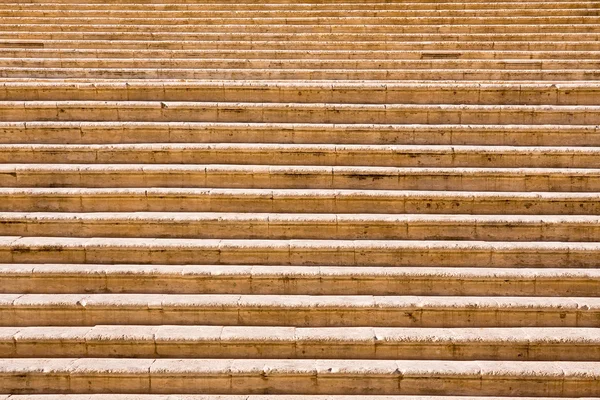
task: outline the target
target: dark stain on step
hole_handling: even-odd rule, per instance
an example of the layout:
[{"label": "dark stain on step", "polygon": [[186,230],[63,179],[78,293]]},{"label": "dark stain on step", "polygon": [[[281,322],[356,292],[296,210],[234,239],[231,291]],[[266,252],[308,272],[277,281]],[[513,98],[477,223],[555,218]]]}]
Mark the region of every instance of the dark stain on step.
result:
[{"label": "dark stain on step", "polygon": [[36,248],[28,247],[17,247],[10,250],[14,253],[28,253],[36,251],[55,252],[62,252],[66,250],[62,247],[58,245],[43,245],[41,246]]},{"label": "dark stain on step", "polygon": [[418,319],[414,316],[412,312],[406,312],[403,314],[407,317],[414,323],[418,322]]},{"label": "dark stain on step", "polygon": [[421,59],[457,59],[461,57],[463,53],[422,53],[421,55]]},{"label": "dark stain on step", "polygon": [[23,248],[14,248],[10,251],[13,253],[28,253],[32,251],[32,249],[30,248],[25,247]]},{"label": "dark stain on step", "polygon": [[0,42],[0,47],[9,48],[17,48],[21,47],[32,48],[43,48],[44,44],[43,43],[35,42]]},{"label": "dark stain on step", "polygon": [[375,175],[369,175],[353,174],[351,176],[359,180],[365,180],[370,179],[374,181],[380,180],[385,178],[385,176]]}]

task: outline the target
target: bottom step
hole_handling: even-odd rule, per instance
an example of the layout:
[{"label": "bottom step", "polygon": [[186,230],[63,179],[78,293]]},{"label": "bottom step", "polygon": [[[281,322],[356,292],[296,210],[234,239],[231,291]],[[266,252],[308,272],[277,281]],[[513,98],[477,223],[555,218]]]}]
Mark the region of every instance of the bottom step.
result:
[{"label": "bottom step", "polygon": [[[362,395],[166,395],[112,394],[67,394],[45,395],[31,395],[0,395],[0,400],[570,400],[573,398],[539,397],[520,397],[517,399],[513,397],[476,397],[470,396],[467,398],[460,396],[408,396],[398,395],[394,396],[378,395],[372,395],[368,396]],[[598,400],[598,398],[588,398],[578,397],[577,400]]]},{"label": "bottom step", "polygon": [[[398,395],[394,396],[378,395],[369,395],[371,396],[357,395],[166,395],[112,394],[67,394],[45,395],[0,395],[0,400],[116,400],[467,400],[461,396],[408,396]],[[517,400],[515,397],[477,397],[469,396],[468,400]],[[563,397],[559,398],[553,397],[519,397],[518,400],[569,400],[573,399]],[[598,400],[598,398],[587,398],[578,397],[579,400]]]},{"label": "bottom step", "polygon": [[281,393],[292,394],[410,394],[514,396],[552,396],[559,397],[600,396],[600,363],[590,362],[508,362],[486,361],[440,361],[418,360],[402,361],[380,360],[289,360],[223,359],[41,359],[0,359],[0,393],[206,393],[239,394]]}]

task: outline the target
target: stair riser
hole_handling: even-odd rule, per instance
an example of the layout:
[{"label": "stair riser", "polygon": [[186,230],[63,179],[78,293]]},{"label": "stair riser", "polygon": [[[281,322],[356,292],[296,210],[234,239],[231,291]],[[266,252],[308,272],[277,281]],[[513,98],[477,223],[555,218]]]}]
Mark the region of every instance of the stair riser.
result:
[{"label": "stair riser", "polygon": [[294,103],[281,104],[259,103],[209,103],[125,102],[20,102],[0,102],[0,121],[90,121],[193,122],[241,122],[320,123],[385,124],[484,124],[492,125],[509,124],[533,125],[548,124],[600,125],[600,107],[593,106],[581,107],[540,107],[516,106],[511,107],[495,106],[379,105],[310,104]]},{"label": "stair riser", "polygon": [[43,3],[10,3],[0,4],[0,10],[49,10],[88,11],[92,10],[117,11],[165,11],[169,12],[180,11],[265,11],[282,10],[289,11],[350,10],[354,11],[361,10],[371,11],[376,10],[390,11],[395,10],[483,10],[506,9],[514,10],[527,9],[546,10],[561,9],[593,9],[600,8],[596,2],[590,1],[575,2],[571,1],[545,1],[517,3],[513,1],[509,2],[489,3],[468,2],[448,3],[428,3],[408,2],[400,4],[388,3],[353,3],[344,1],[343,3],[322,3],[302,4],[260,3],[250,4],[246,2],[238,4],[219,3],[183,4],[172,3],[158,4],[103,4],[83,3],[77,4]]},{"label": "stair riser", "polygon": [[490,105],[596,105],[600,94],[600,86],[590,83],[587,87],[571,86],[550,88],[542,85],[532,86],[521,84],[491,85],[477,88],[466,83],[462,88],[459,84],[422,87],[408,84],[384,87],[371,87],[357,88],[349,85],[331,88],[332,84],[324,84],[320,86],[286,85],[282,84],[261,86],[253,85],[228,87],[228,83],[197,85],[156,85],[131,83],[123,86],[117,83],[112,85],[99,83],[92,87],[84,84],[63,84],[33,83],[21,83],[0,85],[0,101],[35,101],[39,100],[74,101],[194,101],[198,100],[220,102],[250,102],[258,99],[262,102],[311,103],[321,102],[338,103],[383,104],[457,104]]},{"label": "stair riser", "polygon": [[[271,6],[275,4],[279,5],[283,4],[288,5],[331,5],[331,2],[322,0],[300,0],[296,1],[284,0],[276,0],[267,2],[256,0],[245,0],[241,4],[266,6],[267,5]],[[476,4],[490,4],[484,0],[471,0],[467,1],[461,0],[454,0],[446,1],[441,3],[436,1],[428,0],[412,0],[408,3],[417,3],[427,5]],[[53,4],[64,4],[70,7],[74,7],[78,5],[94,5],[98,4],[105,5],[105,2],[96,0],[62,0],[58,1],[53,1]],[[143,5],[175,5],[180,4],[197,6],[199,2],[187,0],[170,0],[166,2],[162,0],[151,0]],[[363,4],[386,5],[391,3],[379,0],[344,0],[343,4]],[[18,2],[20,4],[47,4],[46,0],[26,0]],[[138,0],[122,0],[117,4],[124,5],[139,5]],[[232,4],[225,2],[212,0],[202,1],[202,4],[213,4],[221,6],[224,4]],[[495,3],[500,7],[513,4],[513,0],[501,0]],[[549,3],[547,0],[529,0],[524,3],[534,3],[545,4]],[[573,0],[557,0],[550,3],[562,4],[569,4]]]},{"label": "stair riser", "polygon": [[[13,68],[71,68],[104,69],[108,68],[127,69],[218,69],[290,69],[309,70],[332,69],[367,70],[390,70],[390,73],[401,73],[394,70],[406,70],[410,71],[423,69],[448,70],[460,69],[469,71],[481,69],[492,70],[505,70],[509,72],[513,70],[523,70],[552,73],[561,72],[556,70],[560,70],[564,73],[577,73],[600,68],[600,60],[478,60],[314,60],[301,60],[243,59],[190,59],[182,58],[178,59],[168,58],[143,60],[134,58],[124,59],[110,59],[68,58],[6,58],[0,59],[0,64],[4,69]],[[431,81],[432,87],[436,83]]]},{"label": "stair riser", "polygon": [[347,2],[332,4],[317,4],[253,4],[243,3],[234,5],[225,3],[180,4],[167,3],[163,4],[97,4],[89,3],[75,4],[45,3],[8,3],[0,4],[0,11],[72,11],[87,12],[102,11],[106,13],[113,12],[161,12],[166,14],[180,12],[225,11],[286,12],[315,12],[347,10],[356,12],[357,11],[445,11],[506,10],[514,11],[521,10],[593,10],[599,8],[598,3],[591,1],[574,2],[568,1],[554,2],[550,1],[532,2],[477,3],[471,2],[449,3],[426,3],[408,2],[400,4],[388,3],[351,3]]},{"label": "stair riser", "polygon": [[0,123],[0,143],[5,144],[115,144],[138,143],[276,143],[299,144],[359,144],[440,145],[509,145],[532,146],[600,146],[600,131],[594,126],[586,126],[575,127],[566,125],[551,127],[519,126],[504,127],[500,126],[472,126],[467,128],[456,125],[436,126],[414,126],[408,127],[400,125],[393,127],[370,125],[312,125],[272,124],[258,125],[236,124],[152,123],[116,123],[98,124],[81,122],[47,123],[6,123]]},{"label": "stair riser", "polygon": [[285,41],[289,42],[308,41],[339,42],[345,44],[349,42],[413,42],[432,41],[436,42],[453,41],[467,42],[474,41],[513,41],[517,42],[526,41],[540,42],[555,41],[559,42],[594,41],[599,40],[600,33],[512,33],[485,33],[481,34],[461,33],[409,33],[405,34],[397,33],[375,33],[371,32],[363,33],[311,33],[307,32],[301,33],[296,32],[288,33],[281,32],[273,33],[217,33],[213,32],[205,33],[195,33],[185,32],[175,33],[168,30],[168,26],[162,29],[151,32],[130,32],[125,29],[115,32],[87,32],[20,32],[11,31],[0,25],[0,40],[99,40],[126,41],[228,41]]},{"label": "stair riser", "polygon": [[73,358],[86,357],[109,358],[117,354],[121,357],[134,358],[252,358],[279,359],[283,358],[298,359],[365,359],[478,360],[553,361],[600,361],[600,351],[597,343],[573,343],[558,345],[542,343],[512,342],[503,343],[480,341],[473,343],[457,343],[449,341],[433,343],[404,341],[400,343],[388,342],[369,343],[341,342],[329,339],[325,343],[318,340],[310,341],[287,341],[267,342],[250,338],[242,341],[226,340],[209,340],[168,341],[131,339],[127,341],[62,338],[52,340],[20,338],[13,341],[0,341],[0,357],[11,358],[60,357]]},{"label": "stair riser", "polygon": [[71,68],[55,68],[51,69],[39,68],[0,67],[0,78],[63,78],[114,79],[189,79],[248,80],[268,79],[273,80],[387,80],[451,80],[466,81],[470,80],[491,81],[505,80],[516,81],[550,81],[581,80],[600,81],[600,71],[594,70],[548,70],[544,71],[534,70],[460,70],[456,69],[432,70],[404,70],[400,69],[392,70],[356,70],[352,69],[340,70],[331,69],[327,70],[315,69],[274,69],[270,70],[250,69],[148,69],[105,68],[101,69]]},{"label": "stair riser", "polygon": [[530,197],[514,196],[494,196],[488,197],[481,193],[476,196],[469,195],[463,196],[415,195],[411,196],[393,195],[376,196],[372,193],[349,195],[338,195],[331,193],[318,195],[286,193],[273,193],[270,189],[260,193],[220,193],[213,191],[195,194],[183,193],[154,193],[150,191],[141,190],[121,193],[47,193],[24,193],[4,192],[0,193],[0,210],[5,211],[99,212],[114,211],[126,212],[131,211],[246,212],[351,213],[398,213],[469,214],[582,215],[600,215],[600,205],[595,194],[591,194],[585,198],[577,197],[570,199],[555,197],[540,198],[534,194]]},{"label": "stair riser", "polygon": [[142,309],[138,306],[105,307],[94,309],[64,305],[60,307],[1,308],[0,313],[2,317],[1,326],[85,326],[121,324],[150,325],[233,325],[256,326],[268,325],[277,326],[333,326],[442,327],[501,327],[544,326],[599,327],[600,312],[579,312],[560,310],[542,312],[538,310],[518,311],[507,309],[493,309],[481,311],[471,309],[453,310],[412,308],[392,309],[352,309],[348,308],[328,309],[299,309],[291,308],[283,309],[231,307],[224,306],[206,307],[189,307],[173,309],[166,307],[155,309]]},{"label": "stair riser", "polygon": [[[342,16],[322,17],[314,15],[293,17],[285,16],[262,16],[254,14],[238,17],[228,12],[225,16],[215,17],[213,12],[204,17],[170,17],[166,18],[103,16],[83,18],[79,16],[30,16],[28,11],[21,12],[24,16],[3,16],[3,22],[10,24],[39,24],[43,23],[62,24],[96,25],[101,24],[130,25],[170,25],[199,24],[219,26],[224,25],[287,25],[437,25],[519,25],[542,24],[597,24],[600,20],[600,10],[570,10],[560,11],[555,15],[539,15],[545,10],[516,10],[516,13],[500,15],[495,10],[475,10],[469,15],[462,11],[448,11],[455,16],[443,16],[446,12],[427,16],[427,11],[418,12],[410,16],[387,16],[383,17],[359,16],[345,16],[346,11],[341,11]],[[532,15],[518,15],[522,13]],[[552,10],[546,10],[552,14]]]},{"label": "stair riser", "polygon": [[4,48],[0,47],[0,55],[4,58],[70,58],[74,57],[99,59],[116,58],[133,58],[138,59],[171,58],[209,59],[214,58],[290,60],[312,59],[331,60],[417,60],[422,59],[426,60],[467,59],[477,60],[481,59],[490,60],[520,59],[527,60],[535,59],[546,60],[600,60],[600,51],[521,51],[499,50],[454,50],[438,51],[408,50],[404,51],[388,50],[299,50],[288,49],[282,50],[193,50],[166,49],[162,50],[142,49],[131,50],[125,49],[47,49],[39,42],[21,42],[4,43]]},{"label": "stair riser", "polygon": [[455,17],[459,19],[480,16],[485,18],[500,17],[533,17],[538,18],[567,17],[594,17],[600,15],[598,7],[579,9],[565,8],[556,8],[526,9],[515,9],[511,8],[499,9],[457,10],[416,10],[412,9],[394,10],[387,9],[383,10],[291,10],[287,9],[281,10],[182,10],[173,11],[135,10],[83,10],[79,9],[61,10],[21,10],[17,9],[7,10],[0,9],[0,17],[21,17],[46,19],[50,17],[65,18],[80,18],[84,20],[88,18],[141,18],[155,20],[175,18],[182,19],[188,18],[203,19],[222,18],[226,20],[234,18],[244,19],[251,18],[259,19],[274,18],[289,18],[294,19],[317,18],[324,18],[385,19],[406,17],[411,18],[450,18]]},{"label": "stair riser", "polygon": [[24,168],[4,170],[0,175],[0,187],[15,187],[114,188],[143,188],[150,187],[173,188],[259,188],[282,189],[352,189],[383,190],[415,190],[496,191],[519,192],[543,191],[574,192],[600,192],[600,177],[595,173],[564,173],[556,174],[540,172],[528,174],[516,173],[508,171],[501,173],[487,173],[483,171],[464,175],[460,170],[443,172],[413,172],[392,170],[388,172],[371,172],[360,170],[344,172],[328,169],[310,172],[304,167],[296,171],[288,169],[280,172],[268,171],[275,167],[265,167],[264,171],[256,168],[229,170],[220,170],[207,171],[203,168],[179,172],[176,168],[154,171],[149,167],[144,170],[140,168],[118,170],[114,168],[102,169],[92,167],[69,170],[52,169],[28,170]]},{"label": "stair riser", "polygon": [[347,150],[331,151],[315,149],[290,148],[252,149],[233,148],[229,149],[184,149],[180,150],[175,148],[135,149],[80,149],[63,150],[55,148],[13,148],[0,146],[0,162],[5,163],[88,164],[204,164],[267,165],[338,166],[424,167],[482,167],[511,168],[517,165],[524,168],[600,168],[600,153],[593,151],[551,152],[545,153],[531,152],[491,152],[485,153],[483,147],[481,154],[476,154],[477,149],[444,153],[433,150],[431,152],[414,150]]},{"label": "stair riser", "polygon": [[[571,296],[592,297],[597,294],[600,280],[595,278],[583,278],[562,276],[553,278],[533,277],[529,278],[493,277],[469,278],[462,276],[454,277],[448,274],[440,273],[436,276],[423,277],[417,271],[414,276],[408,274],[396,276],[391,272],[383,277],[375,275],[371,276],[363,272],[359,275],[353,274],[317,275],[288,273],[281,275],[251,275],[241,276],[223,271],[218,277],[207,272],[204,276],[137,273],[110,273],[111,266],[104,268],[109,272],[89,273],[84,265],[85,274],[75,272],[67,273],[1,273],[0,293],[132,293],[215,294],[346,295],[370,295],[393,296],[403,295],[460,296]],[[193,266],[194,270],[216,269],[215,266]],[[573,356],[582,357],[590,352],[576,352]]]},{"label": "stair riser", "polygon": [[474,248],[471,242],[456,242],[454,248],[442,241],[427,247],[420,247],[413,242],[365,242],[313,243],[286,241],[276,241],[266,242],[209,240],[191,243],[194,239],[157,239],[149,242],[144,239],[102,239],[48,238],[40,242],[30,238],[5,243],[0,249],[0,263],[63,263],[134,264],[138,263],[153,264],[188,265],[195,264],[206,265],[213,264],[236,265],[304,265],[359,266],[363,265],[407,267],[471,267],[482,266],[494,268],[510,268],[516,266],[538,268],[596,268],[600,250],[593,245],[584,246],[580,243],[564,243],[560,246],[545,246],[541,243],[535,245],[512,242],[510,246],[502,247],[503,243],[488,243],[484,246]]},{"label": "stair riser", "polygon": [[[186,25],[182,26],[172,25],[165,26],[159,25],[110,24],[82,25],[74,23],[72,24],[32,23],[30,24],[1,24],[2,29],[9,32],[119,32],[123,31],[132,32],[155,32],[159,31],[177,33],[192,33],[197,32],[229,34],[233,31],[251,33],[294,33],[298,34],[317,33],[385,33],[390,34],[409,33],[437,34],[441,33],[456,34],[460,33],[467,34],[517,33],[565,33],[565,24],[528,24],[453,25],[406,25],[402,26],[386,25],[283,25],[271,24],[267,25],[243,24],[212,26],[194,25]],[[600,33],[600,28],[597,24],[569,24],[568,33]]]},{"label": "stair riser", "polygon": [[[466,395],[490,395],[523,396],[543,393],[553,396],[597,396],[600,388],[593,378],[582,378],[575,374],[566,377],[555,375],[507,375],[496,376],[492,374],[482,377],[477,371],[465,375],[451,372],[442,373],[434,379],[425,379],[422,375],[406,376],[390,363],[388,368],[381,367],[366,374],[357,367],[349,372],[328,372],[327,368],[337,371],[332,363],[326,363],[319,372],[313,367],[298,370],[286,369],[265,373],[263,369],[242,364],[233,372],[221,369],[222,363],[216,362],[214,367],[183,366],[175,360],[170,363],[155,362],[151,369],[140,368],[134,373],[125,373],[121,370],[105,370],[91,364],[92,358],[82,370],[61,369],[50,372],[24,372],[19,370],[3,374],[0,390],[5,392],[28,393],[217,393],[234,394],[238,393],[333,394],[426,394],[434,390],[439,394]],[[153,360],[145,360],[139,366],[147,365]],[[175,371],[168,370],[175,367]]]},{"label": "stair riser", "polygon": [[79,221],[30,221],[5,217],[0,220],[0,236],[54,236],[99,237],[198,238],[221,239],[345,239],[450,240],[521,241],[596,241],[600,235],[600,224],[583,223],[579,224],[561,223],[546,224],[538,223],[524,224],[504,222],[492,223],[448,223],[441,221],[427,223],[385,222],[367,222],[361,223],[321,221],[304,222],[288,220],[276,221],[231,221],[208,220],[174,222],[157,220],[139,221],[125,219],[95,222]]},{"label": "stair riser", "polygon": [[[59,395],[61,397],[54,397],[51,395],[33,395],[28,395],[0,395],[0,400],[8,400],[9,396],[11,400],[90,400],[90,395],[81,394]],[[152,400],[172,400],[173,396],[166,394],[143,395],[143,396],[132,394],[111,394],[110,398],[120,400],[137,400],[141,399]],[[228,395],[228,400],[276,400],[281,395]],[[312,400],[337,400],[358,398],[357,396],[339,395],[304,395],[305,398]],[[223,395],[186,395],[186,400],[221,400]],[[522,400],[556,400],[556,398],[540,397],[529,397]],[[411,400],[431,400],[432,396],[411,396]],[[463,400],[458,396],[443,396],[442,400]],[[469,397],[474,400],[488,400],[487,397],[473,396]],[[92,395],[91,399],[101,399],[103,395]],[[367,400],[376,400],[378,396],[368,396]],[[300,398],[301,394],[297,396],[291,395],[287,398]],[[494,398],[501,400],[508,400],[503,398]]]},{"label": "stair riser", "polygon": [[[422,51],[506,50],[521,51],[600,51],[600,41],[577,41],[567,42],[537,41],[508,41],[496,42],[484,41],[462,42],[451,41],[425,42],[382,42],[364,41],[360,42],[320,41],[299,41],[294,43],[296,50],[307,50],[382,51],[399,51],[403,50]],[[17,48],[33,48],[60,49],[67,52],[74,49],[115,49],[124,50],[128,49],[153,50],[234,50],[240,51],[249,50],[257,51],[264,50],[288,50],[290,46],[287,41],[191,41],[132,41],[122,40],[118,41],[100,40],[55,40],[5,39],[0,44],[0,48],[4,49]]]}]

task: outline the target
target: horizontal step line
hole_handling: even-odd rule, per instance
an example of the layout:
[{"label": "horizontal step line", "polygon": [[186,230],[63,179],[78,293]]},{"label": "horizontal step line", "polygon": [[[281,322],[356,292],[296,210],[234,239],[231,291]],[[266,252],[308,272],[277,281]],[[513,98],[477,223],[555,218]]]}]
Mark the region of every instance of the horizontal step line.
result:
[{"label": "horizontal step line", "polygon": [[4,284],[2,293],[55,293],[94,293],[231,294],[280,295],[357,295],[478,296],[502,296],[563,297],[568,296],[595,297],[600,279],[600,271],[596,268],[519,268],[391,267],[363,266],[337,267],[333,266],[227,265],[163,265],[41,264],[0,264],[0,276]]},{"label": "horizontal step line", "polygon": [[110,152],[161,151],[231,151],[236,153],[240,152],[267,152],[274,151],[330,153],[355,152],[382,152],[392,156],[397,153],[416,154],[457,155],[474,153],[484,156],[488,154],[498,154],[502,155],[521,154],[542,156],[567,155],[594,155],[600,152],[600,147],[548,146],[501,146],[435,145],[352,145],[326,144],[265,144],[239,143],[215,143],[205,144],[201,143],[193,144],[175,143],[171,144],[159,143],[151,143],[147,144],[49,144],[0,144],[0,151],[9,152],[21,151],[26,152],[70,152],[87,151],[91,152],[104,151]]},{"label": "horizontal step line", "polygon": [[[596,81],[551,82],[539,81],[510,82],[488,81],[437,81],[433,80],[411,81],[376,81],[358,82],[351,80],[284,80],[222,80],[216,79],[179,81],[175,80],[166,80],[114,79],[98,78],[85,80],[74,78],[57,79],[29,78],[14,80],[5,78],[0,80],[0,88],[7,90],[13,89],[26,90],[70,89],[75,90],[95,89],[106,90],[128,90],[133,91],[139,89],[198,89],[208,88],[212,90],[219,89],[238,89],[316,90],[376,90],[380,91],[420,89],[431,90],[461,90],[465,89],[479,91],[506,89],[519,91],[532,90],[542,90],[565,91],[584,90],[591,91],[600,90],[600,82]],[[576,62],[586,62],[589,60],[577,60]]]},{"label": "horizontal step line", "polygon": [[105,264],[126,263],[168,264],[281,265],[310,265],[327,264],[337,266],[376,266],[473,267],[483,265],[496,268],[520,266],[534,268],[595,268],[600,250],[600,242],[506,242],[415,240],[275,240],[221,239],[109,238],[41,237],[1,236],[0,241],[0,262],[32,263],[59,263],[76,264],[88,262]]},{"label": "horizontal step line", "polygon": [[[487,282],[510,281],[534,281],[540,284],[544,281],[592,281],[600,280],[600,269],[596,268],[493,268],[470,267],[466,268],[446,267],[396,267],[354,266],[348,267],[316,265],[312,266],[246,265],[191,265],[97,264],[0,264],[0,276],[7,281],[12,278],[56,279],[86,276],[86,280],[81,280],[85,286],[89,284],[88,280],[95,277],[102,279],[107,276],[117,277],[128,282],[132,279],[136,279],[146,286],[148,293],[154,293],[148,280],[158,279],[189,280],[207,279],[211,281],[238,279],[262,279],[285,280],[294,279],[299,282],[305,280],[312,282],[316,279],[325,280],[330,283],[339,280],[344,282],[353,281],[403,279],[424,280],[447,279],[449,285],[452,280],[476,282],[480,284],[483,280]],[[163,295],[179,293],[198,294],[199,290],[196,285],[194,293],[189,293],[183,285],[162,293]],[[56,288],[39,287],[37,293],[53,295],[66,292],[55,292]],[[129,287],[125,284],[120,290],[124,293],[139,294],[135,286]],[[10,284],[1,293],[15,293]],[[102,282],[97,293],[105,291],[106,282]],[[71,290],[78,287],[70,281],[66,281]],[[229,292],[234,293],[238,289],[229,285]],[[217,286],[209,292],[219,294]],[[260,292],[260,287],[254,287],[255,291]],[[118,280],[110,283],[119,285]],[[115,294],[120,292],[116,291],[107,293]]]},{"label": "horizontal step line", "polygon": [[510,168],[444,167],[382,167],[360,166],[315,166],[293,165],[219,164],[76,164],[45,164],[27,163],[13,164],[5,163],[0,165],[0,174],[45,172],[52,173],[96,173],[100,172],[123,173],[182,173],[223,174],[223,175],[240,173],[271,174],[310,175],[362,174],[366,176],[375,175],[401,177],[427,175],[460,175],[464,177],[477,175],[526,177],[540,176],[545,177],[554,175],[559,176],[587,176],[594,177],[600,174],[600,168],[524,168],[520,167]]},{"label": "horizontal step line", "polygon": [[[377,393],[398,394],[412,394],[417,388],[422,391],[435,389],[439,394],[538,395],[540,385],[553,388],[545,391],[549,395],[578,397],[597,395],[597,363],[575,362],[546,363],[542,362],[452,361],[441,363],[437,361],[407,360],[280,360],[142,359],[34,359],[0,360],[0,368],[5,372],[7,389],[14,391],[35,388],[51,388],[62,393],[81,391],[94,381],[96,390],[106,393],[114,393],[127,384],[128,389],[140,393],[156,393],[168,388],[169,392],[189,393],[191,387],[195,392],[246,393],[251,390],[272,390],[295,394],[346,393],[351,381],[353,394],[368,394],[378,389]],[[22,383],[21,375],[36,374],[35,385]],[[498,382],[519,389],[498,390]],[[436,380],[430,381],[423,378],[436,375]],[[442,383],[444,390],[438,389]],[[110,374],[112,379],[104,378]]]},{"label": "horizontal step line", "polygon": [[24,188],[0,188],[0,195],[8,197],[58,196],[62,197],[81,196],[107,196],[112,195],[124,197],[138,196],[163,198],[170,196],[176,197],[187,196],[221,196],[262,198],[269,200],[280,198],[301,198],[305,199],[318,198],[340,199],[344,198],[383,199],[393,199],[397,202],[401,199],[414,199],[419,200],[425,198],[431,199],[464,200],[474,201],[478,199],[499,201],[504,202],[511,199],[515,200],[538,201],[583,201],[596,199],[597,194],[580,192],[547,192],[537,191],[525,192],[479,191],[442,191],[390,190],[346,189],[260,189],[210,188],[84,188]]},{"label": "horizontal step line", "polygon": [[87,327],[0,327],[0,356],[5,357],[109,357],[115,354],[125,357],[252,358],[330,359],[334,358],[355,359],[433,359],[476,360],[503,360],[536,361],[547,360],[600,361],[600,351],[594,351],[600,344],[600,330],[592,328],[379,328],[333,328],[210,326],[137,326],[118,325]]},{"label": "horizontal step line", "polygon": [[186,310],[235,309],[245,309],[256,312],[260,309],[310,311],[316,313],[343,309],[360,311],[377,310],[423,310],[455,311],[468,310],[473,312],[494,310],[507,312],[514,311],[537,313],[544,311],[551,313],[561,312],[586,314],[591,315],[600,313],[600,299],[589,297],[514,297],[492,296],[370,296],[366,295],[352,296],[273,295],[201,294],[182,295],[178,294],[144,294],[0,294],[0,307],[5,310],[12,309],[33,313],[44,308],[76,312],[122,310],[145,313],[149,310],[156,312],[177,312]]},{"label": "horizontal step line", "polygon": [[170,212],[113,212],[77,213],[23,212],[0,212],[0,220],[12,223],[30,223],[34,224],[47,222],[56,223],[118,223],[201,223],[205,222],[220,223],[237,222],[242,223],[249,222],[259,224],[276,224],[280,226],[289,223],[294,225],[304,223],[331,224],[337,225],[346,224],[416,224],[422,226],[429,225],[458,224],[476,224],[481,227],[504,224],[507,228],[512,224],[521,224],[525,226],[545,226],[549,227],[564,224],[579,224],[590,227],[600,224],[600,216],[575,216],[553,215],[546,216],[538,215],[534,216],[522,215],[500,215],[412,214],[320,214],[270,213],[240,213],[214,212],[210,213]]},{"label": "horizontal step line", "polygon": [[523,327],[527,326],[548,327],[597,327],[600,314],[600,299],[588,297],[564,297],[442,296],[368,296],[248,295],[228,294],[185,295],[143,294],[0,294],[0,308],[6,316],[2,321],[2,326],[12,327],[23,326],[83,326],[106,325],[220,325],[264,326],[268,325],[326,327],[358,326],[369,327],[444,327],[448,328],[467,327]]},{"label": "horizontal step line", "polygon": [[[154,395],[148,394],[142,395],[138,394],[132,395],[112,393],[108,395],[98,394],[92,395],[60,394],[62,400],[104,400],[108,399],[119,400],[173,400],[173,395]],[[286,399],[291,400],[381,400],[381,396],[357,395],[286,395]],[[463,400],[464,396],[413,396],[396,395],[394,396],[386,396],[386,400]],[[228,400],[281,400],[281,395],[247,395],[227,395]],[[185,394],[185,400],[222,400],[223,395],[195,395]],[[44,400],[44,397],[37,398],[30,395],[4,395],[7,397],[0,397],[3,400]],[[540,397],[527,397],[520,400],[556,400],[556,398]],[[489,397],[481,397],[469,396],[470,399],[477,400],[489,400]],[[510,400],[513,398],[507,397],[494,397],[495,400]],[[566,400],[575,400],[575,398],[562,398]],[[591,398],[582,400],[595,400]]]},{"label": "horizontal step line", "polygon": [[553,216],[493,215],[394,214],[306,214],[284,213],[208,213],[170,212],[95,213],[0,212],[0,235],[45,236],[69,236],[68,231],[79,237],[114,237],[252,239],[372,239],[432,240],[541,241],[594,242],[600,237],[600,216]]}]

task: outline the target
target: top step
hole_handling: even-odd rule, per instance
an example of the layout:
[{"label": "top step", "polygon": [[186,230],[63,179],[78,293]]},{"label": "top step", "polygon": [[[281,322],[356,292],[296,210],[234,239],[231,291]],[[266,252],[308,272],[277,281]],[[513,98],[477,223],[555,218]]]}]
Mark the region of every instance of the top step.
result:
[{"label": "top step", "polygon": [[390,3],[371,3],[367,2],[359,3],[346,2],[340,3],[296,3],[292,4],[270,3],[210,3],[202,2],[190,4],[174,3],[149,4],[121,3],[103,4],[95,3],[76,3],[69,4],[52,2],[28,3],[21,2],[7,3],[0,3],[0,10],[29,10],[33,9],[56,10],[139,10],[143,11],[152,10],[167,10],[171,11],[182,10],[189,11],[194,10],[203,11],[224,9],[237,10],[274,10],[283,9],[291,11],[296,10],[423,10],[458,10],[519,9],[535,9],[539,10],[560,8],[561,9],[595,9],[600,8],[600,3],[592,1],[533,1],[522,2],[497,2],[491,3],[476,2],[438,2],[434,3],[418,2]]},{"label": "top step", "polygon": [[[452,0],[439,1],[437,0],[266,0],[243,0],[245,4],[342,4],[346,3],[359,4],[369,3],[370,4],[399,4],[422,3],[444,4],[461,3],[489,3],[489,0]],[[199,4],[197,0],[147,0],[143,2],[139,0],[112,0],[112,4],[138,4],[142,5],[153,4]],[[54,0],[53,3],[64,4],[107,4],[107,0]],[[211,4],[234,5],[238,3],[234,0],[201,0],[205,4]],[[20,3],[35,3],[33,4],[47,3],[48,0],[21,0]],[[14,0],[0,0],[0,4],[7,4],[14,3]],[[496,0],[495,3],[511,3],[515,0]],[[567,3],[573,0],[554,0],[554,2],[561,3]],[[529,0],[529,2],[535,2],[544,3],[548,0]]]}]

